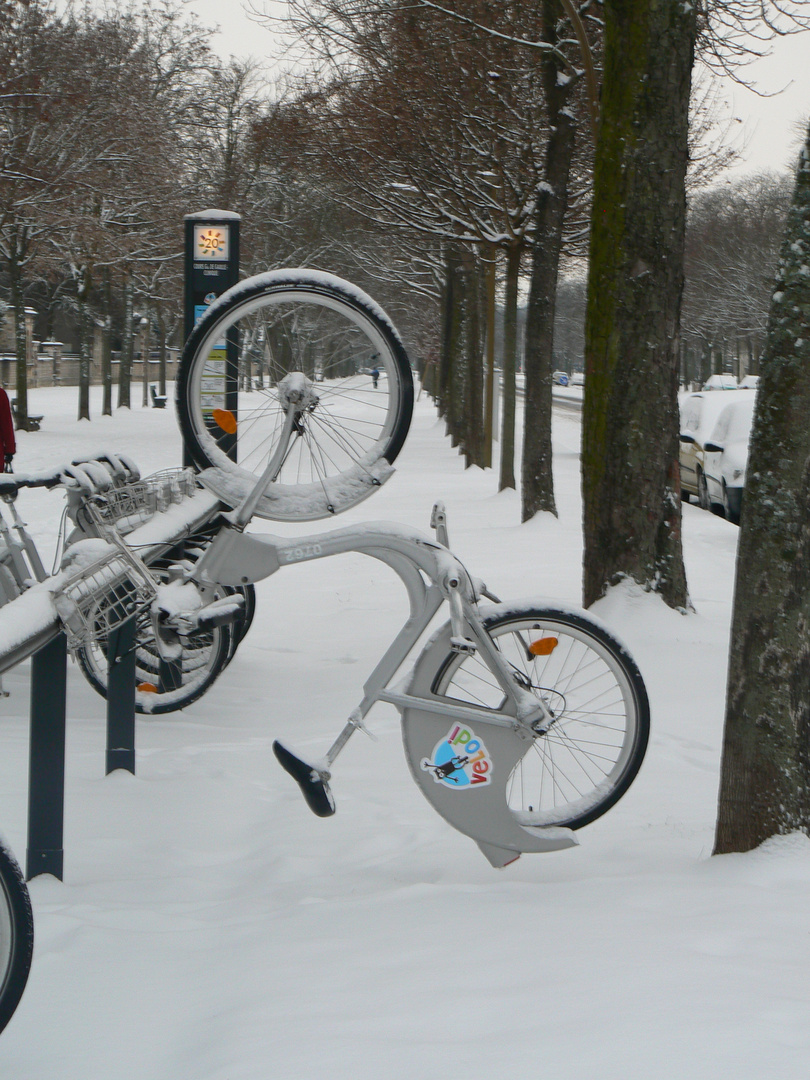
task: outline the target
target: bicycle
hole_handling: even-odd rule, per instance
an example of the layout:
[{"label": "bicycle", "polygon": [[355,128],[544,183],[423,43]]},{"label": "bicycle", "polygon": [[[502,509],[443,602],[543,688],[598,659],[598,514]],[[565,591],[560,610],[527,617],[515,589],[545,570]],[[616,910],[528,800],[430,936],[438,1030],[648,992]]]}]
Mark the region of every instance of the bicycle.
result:
[{"label": "bicycle", "polygon": [[[10,602],[37,582],[49,580],[34,539],[16,509],[16,497],[22,488],[66,486],[66,504],[56,556],[80,540],[105,535],[114,521],[116,536],[126,536],[150,519],[173,483],[178,497],[196,487],[190,471],[168,470],[142,479],[136,466],[126,458],[110,455],[89,461],[75,462],[38,476],[7,474],[0,476],[0,497],[12,522],[7,522],[0,503],[0,605]],[[182,655],[171,667],[160,662],[148,607],[143,604],[138,612],[135,639],[137,689],[135,707],[140,715],[162,714],[182,709],[199,699],[226,668],[250,626],[255,610],[255,592],[251,586],[230,590],[242,596],[245,605],[231,624],[210,627],[184,640]],[[102,601],[92,631],[80,642],[74,642],[73,655],[89,684],[104,698],[107,693],[109,635]],[[203,529],[163,552],[149,557],[149,570],[157,580],[166,581],[171,566],[190,565],[200,554],[211,535]]]},{"label": "bicycle", "polygon": [[[89,526],[104,524],[104,513],[123,501],[129,510],[129,526],[141,523],[163,502],[175,501],[191,478],[182,470],[143,480],[129,461],[109,455],[102,458],[69,465],[38,475],[0,475],[0,532],[0,673],[32,655],[65,629],[75,653],[103,636],[129,617],[141,617],[152,594],[154,577],[137,556],[128,551],[117,530],[111,545]],[[10,850],[0,841],[0,1033],[8,1024],[20,1001],[28,979],[33,955],[34,926],[30,899],[23,875]],[[20,490],[30,487],[66,486],[68,504],[61,531],[68,556],[60,570],[49,576],[35,544],[14,504]],[[209,499],[189,519],[196,529],[210,514],[217,502]],[[182,680],[182,664],[175,692],[189,694],[189,685]],[[69,519],[76,526],[69,533],[65,524]],[[151,551],[160,553],[162,545],[153,543]],[[217,654],[223,667],[226,658],[221,650]],[[88,521],[80,520],[87,511]]]},{"label": "bicycle", "polygon": [[0,839],[0,1033],[6,1027],[18,1005],[26,985],[33,957],[34,927],[30,897],[21,871],[11,852]]},{"label": "bicycle", "polygon": [[[326,818],[336,811],[330,785],[332,768],[340,752],[376,702],[392,703],[400,710],[405,753],[414,779],[432,806],[457,829],[474,839],[494,866],[505,866],[522,852],[555,850],[574,845],[573,832],[605,813],[629,788],[643,760],[649,734],[649,705],[640,672],[624,647],[597,621],[583,613],[523,601],[504,605],[467,571],[447,546],[445,514],[438,504],[433,518],[440,540],[385,523],[348,528],[292,540],[248,533],[226,521],[189,576],[203,595],[214,586],[261,580],[285,566],[355,550],[383,561],[399,575],[409,596],[410,616],[364,684],[364,695],[322,761],[306,761],[277,741],[273,747],[279,762],[296,779],[311,810]],[[444,602],[449,604],[451,618],[428,639],[403,688],[391,683]],[[449,774],[439,767],[454,758],[464,758]],[[483,597],[492,600],[492,607],[480,607]]]},{"label": "bicycle", "polygon": [[[493,866],[504,866],[524,852],[555,850],[575,845],[574,831],[600,817],[626,792],[641,766],[649,735],[649,705],[642,677],[626,649],[591,615],[526,601],[505,606],[468,572],[449,548],[445,508],[437,503],[432,518],[436,539],[383,522],[290,539],[244,531],[252,518],[314,520],[356,503],[387,478],[410,418],[413,396],[409,366],[395,329],[375,304],[343,281],[308,271],[279,271],[244,282],[219,298],[198,324],[184,349],[176,391],[180,425],[201,472],[198,479],[230,508],[217,520],[218,532],[184,580],[197,586],[202,611],[214,589],[256,582],[289,565],[356,550],[384,562],[398,574],[409,596],[410,616],[365,683],[363,696],[322,761],[307,761],[277,741],[273,751],[315,813],[326,818],[336,810],[329,780],[337,757],[377,701],[394,704],[400,711],[405,753],[414,780],[437,812],[478,844]],[[341,344],[359,331],[386,381],[384,419],[377,413],[366,361],[346,363]],[[261,340],[268,380],[255,404],[244,381],[246,354]],[[403,687],[391,684],[444,602],[451,618],[428,638]],[[321,309],[341,328],[334,341],[335,366],[323,369]],[[156,598],[158,649],[178,619]],[[242,361],[232,366],[225,357],[228,339]]]}]

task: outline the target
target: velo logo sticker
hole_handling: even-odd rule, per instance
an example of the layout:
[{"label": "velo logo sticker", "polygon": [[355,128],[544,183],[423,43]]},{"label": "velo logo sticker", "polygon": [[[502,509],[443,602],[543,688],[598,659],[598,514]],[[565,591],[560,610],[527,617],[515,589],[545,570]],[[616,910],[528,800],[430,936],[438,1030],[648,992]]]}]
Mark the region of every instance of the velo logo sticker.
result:
[{"label": "velo logo sticker", "polygon": [[491,782],[492,768],[492,760],[482,740],[476,737],[472,729],[456,724],[435,747],[432,756],[433,760],[425,758],[421,763],[421,769],[432,773],[434,781],[453,789],[472,788],[478,785],[483,786]]}]

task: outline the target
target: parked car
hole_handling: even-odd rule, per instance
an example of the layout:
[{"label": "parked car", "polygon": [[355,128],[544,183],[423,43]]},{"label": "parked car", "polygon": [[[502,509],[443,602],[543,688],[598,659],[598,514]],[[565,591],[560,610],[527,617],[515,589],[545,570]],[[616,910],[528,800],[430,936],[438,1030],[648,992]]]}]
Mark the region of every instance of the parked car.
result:
[{"label": "parked car", "polygon": [[754,390],[740,390],[717,392],[709,390],[692,393],[682,397],[680,405],[680,441],[679,454],[682,503],[689,502],[690,496],[694,496],[703,509],[710,509],[710,499],[705,474],[705,444],[712,435],[720,415],[730,402],[743,395],[754,399]]},{"label": "parked car", "polygon": [[714,374],[709,377],[703,385],[702,391],[721,390],[725,391],[738,389],[738,384],[736,379],[733,374],[729,373],[723,374]]},{"label": "parked car", "polygon": [[722,514],[735,524],[739,524],[744,490],[750,436],[755,406],[755,394],[741,390],[740,397],[726,405],[716,423],[710,438],[704,445],[704,469],[708,495],[712,510]]},{"label": "parked car", "polygon": [[569,383],[569,377],[567,373],[563,371],[555,371],[552,376],[552,382],[556,385],[567,386]]},{"label": "parked car", "polygon": [[570,377],[570,385],[575,386],[584,386],[585,378],[584,373],[580,372],[574,372]]}]

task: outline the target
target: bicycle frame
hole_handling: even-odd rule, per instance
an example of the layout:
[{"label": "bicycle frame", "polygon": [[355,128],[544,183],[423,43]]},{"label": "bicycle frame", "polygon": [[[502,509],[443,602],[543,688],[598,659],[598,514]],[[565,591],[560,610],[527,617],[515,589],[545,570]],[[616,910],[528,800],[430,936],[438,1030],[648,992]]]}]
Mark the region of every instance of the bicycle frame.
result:
[{"label": "bicycle frame", "polygon": [[[489,752],[498,759],[495,783],[472,803],[447,802],[439,785],[425,780],[421,754],[405,751],[415,780],[435,809],[454,826],[474,839],[493,865],[500,868],[518,857],[522,851],[555,851],[576,844],[572,831],[564,827],[525,828],[516,823],[508,808],[505,791],[509,775],[531,739],[545,732],[554,720],[543,701],[522,687],[487,631],[477,608],[481,595],[496,601],[481,582],[475,581],[448,548],[444,507],[437,503],[431,521],[440,540],[433,540],[415,531],[389,523],[375,523],[289,540],[275,536],[250,534],[225,523],[189,576],[204,595],[218,585],[241,585],[268,577],[283,567],[354,551],[375,558],[392,568],[404,584],[409,600],[409,617],[363,685],[363,697],[320,763],[307,764],[282,747],[282,765],[296,777],[312,809],[324,817],[334,811],[329,784],[332,764],[377,701],[395,705],[401,713],[404,734],[412,723],[421,728],[485,725]],[[503,690],[503,701],[499,709],[478,709],[437,696],[428,698],[391,683],[445,601],[449,605],[451,634],[448,649],[463,654],[477,652]]]},{"label": "bicycle frame", "polygon": [[[405,693],[387,688],[445,600],[450,606],[454,651],[471,652],[478,650],[502,688],[509,708],[488,713],[487,723],[515,729],[521,727],[539,732],[550,717],[543,703],[519,686],[483,626],[475,607],[483,590],[446,546],[405,527],[382,522],[289,540],[275,536],[249,534],[226,526],[219,532],[193,571],[193,578],[203,587],[244,584],[266,578],[285,566],[352,552],[364,554],[384,562],[396,572],[407,590],[411,614],[364,685],[364,696],[348,724],[358,727],[375,702],[384,701],[402,708],[421,702]],[[435,708],[449,718],[465,719],[470,710],[445,702]],[[326,757],[330,765],[339,752],[334,749]]]}]

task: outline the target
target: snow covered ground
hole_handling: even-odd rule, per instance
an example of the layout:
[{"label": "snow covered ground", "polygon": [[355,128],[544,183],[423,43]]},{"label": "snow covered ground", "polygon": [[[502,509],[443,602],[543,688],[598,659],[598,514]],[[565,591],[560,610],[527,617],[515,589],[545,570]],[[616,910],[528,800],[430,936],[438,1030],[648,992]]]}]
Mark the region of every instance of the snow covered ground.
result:
[{"label": "snow covered ground", "polygon": [[[691,505],[684,509],[685,558],[695,613],[684,617],[635,589],[617,589],[595,609],[633,651],[650,690],[654,726],[647,759],[632,789],[611,813],[579,833],[580,848],[543,856],[526,856],[501,872],[435,814],[408,777],[394,708],[379,706],[370,718],[377,742],[357,733],[338,763],[333,784],[339,812],[327,821],[314,818],[270,751],[275,736],[319,757],[360,697],[360,685],[407,612],[399,580],[382,564],[356,555],[286,569],[258,586],[258,617],[230,667],[206,697],[184,713],[138,721],[136,774],[104,775],[104,704],[70,666],[64,883],[42,876],[31,883],[37,934],[32,976],[17,1014],[0,1039],[0,1076],[42,1080],[498,1080],[503,1077],[618,1080],[805,1080],[810,1049],[809,840],[798,836],[775,840],[750,854],[711,858],[723,714],[727,646],[737,529]],[[469,567],[505,599],[541,595],[575,605],[580,597],[579,417],[559,410],[554,431],[559,519],[544,515],[521,526],[516,493],[495,494],[495,476],[464,468],[424,397],[392,481],[339,522],[391,519],[427,529],[432,502],[446,501],[452,545]],[[46,415],[41,432],[20,435],[17,469],[32,469],[101,448],[128,451],[146,472],[180,463],[180,441],[171,410],[132,409],[77,424],[75,389],[33,390],[30,409]],[[0,705],[0,827],[22,862],[26,843],[28,664],[3,678],[12,695]],[[59,493],[33,492],[19,501],[35,533],[52,549],[61,508]],[[266,531],[304,534],[314,528],[260,524]]]}]

